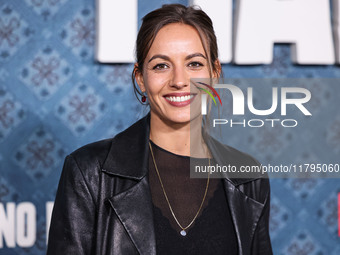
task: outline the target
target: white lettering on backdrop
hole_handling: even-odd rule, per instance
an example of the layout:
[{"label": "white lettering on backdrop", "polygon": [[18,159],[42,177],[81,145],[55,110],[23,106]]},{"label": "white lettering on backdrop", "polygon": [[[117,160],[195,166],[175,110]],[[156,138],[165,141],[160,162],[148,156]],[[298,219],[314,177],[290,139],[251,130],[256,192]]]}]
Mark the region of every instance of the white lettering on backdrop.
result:
[{"label": "white lettering on backdrop", "polygon": [[305,65],[314,64],[334,64],[335,61],[330,12],[329,0],[239,0],[239,5],[237,9],[238,17],[236,27],[235,64],[270,64],[273,60],[273,49],[274,43],[291,43],[292,60],[296,63]]},{"label": "white lettering on backdrop", "polygon": [[[337,50],[337,63],[340,63],[339,40],[335,40],[335,46],[333,40],[329,0],[237,0],[235,8],[235,22],[233,27],[231,23],[232,15],[232,0],[213,0],[209,1],[199,0],[189,0],[190,4],[200,5],[212,18],[218,39],[221,63],[229,63],[232,59],[235,64],[270,64],[273,59],[273,43],[291,43],[292,59],[297,64],[335,64],[335,53],[334,46]],[[108,63],[134,63],[134,46],[137,33],[138,22],[137,18],[138,14],[137,0],[116,1],[108,0],[97,0],[97,46],[96,57],[99,62]],[[339,0],[333,0],[334,37],[339,39],[340,29],[338,24],[339,16]],[[234,29],[234,38],[232,34],[232,29]]]},{"label": "white lettering on backdrop", "polygon": [[232,0],[212,0],[208,1],[204,0],[191,0],[189,5],[196,5],[201,7],[211,18],[213,23],[218,45],[222,46],[224,47],[219,47],[219,55],[220,61],[225,62],[223,63],[228,63],[232,61],[232,4]]},{"label": "white lettering on backdrop", "polygon": [[137,0],[126,0],[122,1],[104,0],[97,0],[96,4],[97,12],[97,27],[96,36],[97,34],[96,43],[96,57],[99,62],[106,63],[130,63],[134,62],[134,47],[137,34],[138,18],[137,7]]},{"label": "white lettering on backdrop", "polygon": [[335,51],[335,55],[336,63],[340,63],[340,0],[334,0],[332,1],[333,5],[332,4],[333,12],[333,19],[334,29],[333,27],[334,35]]},{"label": "white lettering on backdrop", "polygon": [[[13,202],[9,202],[5,204],[0,202],[0,249],[4,247],[15,248],[16,246],[26,248],[31,247],[35,244],[37,236],[37,217],[36,208],[34,204],[30,202],[22,202],[17,204]],[[48,238],[48,234],[50,223],[53,206],[54,202],[46,202],[46,241]]]}]

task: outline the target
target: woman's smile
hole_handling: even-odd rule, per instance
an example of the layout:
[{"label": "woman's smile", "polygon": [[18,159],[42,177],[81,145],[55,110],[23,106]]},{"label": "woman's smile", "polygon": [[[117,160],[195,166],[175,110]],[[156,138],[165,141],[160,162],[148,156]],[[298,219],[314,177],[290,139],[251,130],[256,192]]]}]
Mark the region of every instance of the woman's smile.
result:
[{"label": "woman's smile", "polygon": [[163,96],[168,103],[173,106],[178,107],[184,107],[188,105],[193,101],[196,94],[195,94],[188,92],[184,92],[180,93],[170,93]]}]

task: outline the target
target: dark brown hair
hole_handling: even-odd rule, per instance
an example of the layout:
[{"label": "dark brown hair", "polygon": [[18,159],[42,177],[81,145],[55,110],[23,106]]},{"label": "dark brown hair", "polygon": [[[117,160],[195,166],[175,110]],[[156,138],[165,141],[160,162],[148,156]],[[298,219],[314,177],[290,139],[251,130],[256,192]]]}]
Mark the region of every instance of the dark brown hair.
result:
[{"label": "dark brown hair", "polygon": [[157,34],[161,28],[169,24],[176,23],[180,23],[192,26],[194,28],[198,31],[206,55],[208,59],[210,75],[211,77],[213,72],[218,73],[219,69],[216,65],[216,61],[218,58],[218,53],[217,42],[212,22],[208,15],[206,13],[196,6],[187,7],[180,4],[168,4],[147,14],[142,20],[142,24],[138,33],[135,52],[136,56],[137,67],[135,67],[132,73],[132,79],[134,87],[134,91],[137,98],[140,101],[141,92],[135,81],[135,76],[136,72],[142,72],[145,59]]}]

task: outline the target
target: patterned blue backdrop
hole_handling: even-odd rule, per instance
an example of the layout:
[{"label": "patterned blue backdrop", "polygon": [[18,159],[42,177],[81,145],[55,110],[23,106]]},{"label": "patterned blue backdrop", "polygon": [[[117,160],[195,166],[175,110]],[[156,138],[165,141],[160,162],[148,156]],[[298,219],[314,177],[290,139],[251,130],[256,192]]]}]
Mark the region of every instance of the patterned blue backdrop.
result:
[{"label": "patterned blue backdrop", "polygon": [[[37,239],[34,246],[27,248],[20,247],[8,248],[5,242],[0,254],[44,254],[46,247],[46,201],[53,201],[65,155],[84,144],[115,135],[144,115],[146,111],[134,98],[130,76],[133,65],[129,64],[111,65],[94,62],[95,31],[95,0],[0,0],[0,203],[14,202],[17,204],[24,201],[32,202],[37,208]],[[304,254],[333,255],[340,254],[340,243],[337,234],[337,194],[340,190],[340,182],[336,179],[271,179],[272,197],[270,227],[273,246],[275,254],[306,255]],[[271,65],[245,66],[223,65],[224,76],[230,78],[257,77],[340,78],[340,66],[296,66],[290,62],[290,48],[285,45],[275,46],[275,59]],[[275,135],[265,131],[257,137],[262,145],[262,156],[271,155],[278,159],[287,146],[297,154],[309,147],[309,143],[294,143],[289,139],[274,140]],[[314,127],[316,131],[339,156],[340,152],[340,119],[331,123],[324,123]],[[186,5],[188,1],[164,1],[148,0],[139,2],[139,18],[162,4],[178,2]],[[243,148],[250,154],[257,154],[256,147]],[[300,130],[296,136],[303,135],[304,130]],[[306,152],[314,152],[312,148]]]}]

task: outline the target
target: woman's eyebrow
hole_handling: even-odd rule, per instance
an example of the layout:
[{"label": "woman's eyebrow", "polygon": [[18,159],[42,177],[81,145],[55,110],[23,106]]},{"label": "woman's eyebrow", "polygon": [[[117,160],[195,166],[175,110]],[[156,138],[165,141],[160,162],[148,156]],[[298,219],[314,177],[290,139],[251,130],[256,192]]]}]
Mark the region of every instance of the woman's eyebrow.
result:
[{"label": "woman's eyebrow", "polygon": [[159,54],[157,54],[150,58],[150,61],[149,59],[148,63],[157,58],[160,58],[165,60],[170,61],[170,58],[168,56]]},{"label": "woman's eyebrow", "polygon": [[[168,56],[160,54],[157,54],[150,58],[151,59],[147,62],[149,63],[153,60],[157,58],[160,58],[167,61],[170,61],[170,58]],[[185,60],[186,60],[196,57],[201,57],[205,59],[207,58],[201,53],[194,53],[192,54],[191,54],[187,56],[186,56]]]},{"label": "woman's eyebrow", "polygon": [[194,53],[189,55],[184,59],[186,60],[196,57],[201,57],[205,59],[207,58],[202,54],[200,53]]}]

